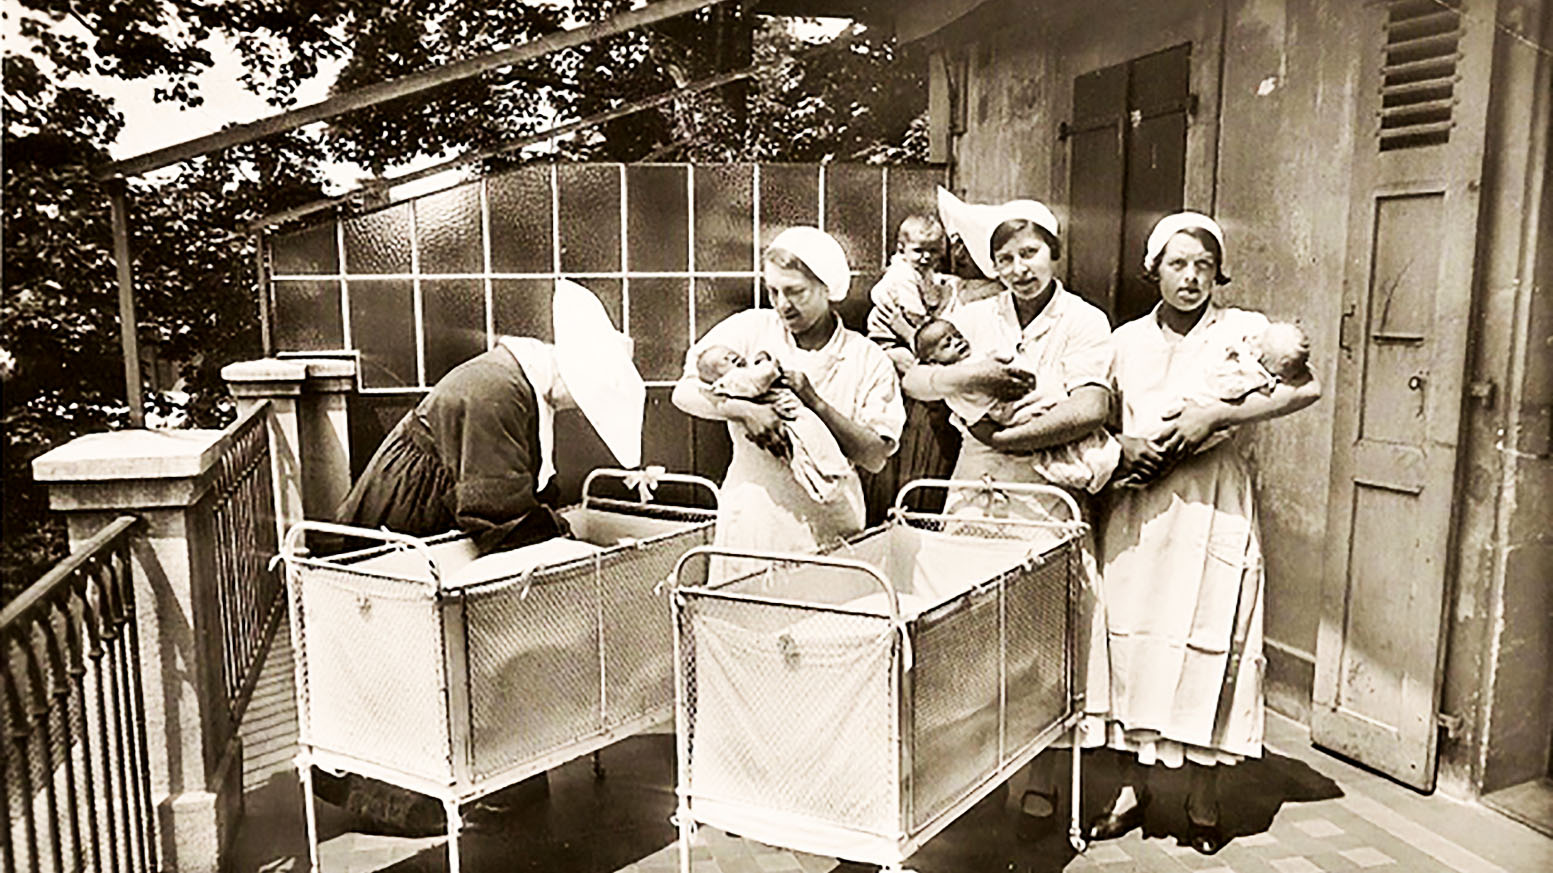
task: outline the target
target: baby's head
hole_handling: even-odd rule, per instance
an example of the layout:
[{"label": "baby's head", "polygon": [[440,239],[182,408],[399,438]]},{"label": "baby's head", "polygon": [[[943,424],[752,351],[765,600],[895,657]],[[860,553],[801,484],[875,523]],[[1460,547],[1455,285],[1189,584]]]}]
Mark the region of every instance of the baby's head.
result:
[{"label": "baby's head", "polygon": [[944,258],[947,246],[945,230],[938,218],[931,214],[914,214],[903,219],[898,229],[896,252],[901,255],[920,272],[926,273],[934,269]]},{"label": "baby's head", "polygon": [[697,358],[697,370],[699,377],[703,382],[711,384],[731,370],[743,366],[745,362],[742,356],[730,347],[714,344],[705,348]]},{"label": "baby's head", "polygon": [[921,362],[935,364],[951,364],[962,360],[970,354],[969,343],[953,324],[944,319],[930,319],[917,330],[914,342],[917,359]]},{"label": "baby's head", "polygon": [[1299,380],[1307,374],[1309,355],[1309,340],[1297,324],[1285,322],[1273,322],[1265,329],[1258,344],[1261,350],[1259,361],[1263,367],[1283,381]]}]

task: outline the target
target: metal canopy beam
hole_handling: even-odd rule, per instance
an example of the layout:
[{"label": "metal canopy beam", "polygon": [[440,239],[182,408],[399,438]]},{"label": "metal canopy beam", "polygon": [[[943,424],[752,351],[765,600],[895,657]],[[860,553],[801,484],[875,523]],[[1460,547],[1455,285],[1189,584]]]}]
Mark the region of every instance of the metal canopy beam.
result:
[{"label": "metal canopy beam", "polygon": [[547,35],[523,44],[361,88],[296,109],[109,164],[98,171],[98,178],[138,176],[196,157],[248,143],[357,110],[421,92],[507,66],[526,62],[564,49],[579,46],[711,6],[725,0],[661,0],[580,28]]}]

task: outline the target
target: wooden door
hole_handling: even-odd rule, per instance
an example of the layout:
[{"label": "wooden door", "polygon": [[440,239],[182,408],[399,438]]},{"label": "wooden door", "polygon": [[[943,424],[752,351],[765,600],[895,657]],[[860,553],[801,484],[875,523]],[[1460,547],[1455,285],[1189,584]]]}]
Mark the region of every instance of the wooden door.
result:
[{"label": "wooden door", "polygon": [[1323,588],[1312,718],[1312,740],[1425,791],[1433,788],[1446,595],[1451,574],[1455,481],[1473,287],[1495,0],[1444,3],[1439,0],[1391,0],[1366,6],[1365,34],[1345,276]]},{"label": "wooden door", "polygon": [[1182,208],[1185,178],[1186,134],[1191,105],[1189,84],[1190,44],[1183,44],[1078,76],[1073,82],[1072,121],[1061,128],[1069,145],[1070,209],[1068,283],[1074,291],[1105,311],[1116,325],[1146,314],[1158,300],[1158,290],[1141,278],[1141,261],[1148,233],[1159,217]]}]

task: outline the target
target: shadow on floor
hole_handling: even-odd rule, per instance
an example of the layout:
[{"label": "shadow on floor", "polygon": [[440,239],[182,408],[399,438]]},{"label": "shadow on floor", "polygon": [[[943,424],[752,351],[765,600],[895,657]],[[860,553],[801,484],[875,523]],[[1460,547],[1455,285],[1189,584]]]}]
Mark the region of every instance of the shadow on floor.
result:
[{"label": "shadow on floor", "polygon": [[[460,844],[464,870],[543,871],[565,870],[580,873],[613,873],[673,844],[677,834],[668,821],[674,807],[674,736],[652,733],[628,738],[600,751],[603,776],[596,779],[591,759],[586,756],[549,771],[548,801],[517,785],[464,807],[466,827]],[[339,854],[351,854],[354,869],[372,868],[385,873],[441,873],[448,868],[444,838],[408,839],[340,834],[351,826],[345,813],[325,803],[318,806],[345,820],[342,827],[320,829],[325,842],[338,835]],[[327,845],[321,854],[324,868],[346,869],[346,865],[329,863],[336,848]]]},{"label": "shadow on floor", "polygon": [[[1058,757],[1056,768],[1061,784],[1056,823],[1037,839],[1020,838],[1016,816],[1004,810],[1004,791],[1001,787],[950,825],[909,860],[907,865],[920,873],[961,873],[968,870],[999,870],[1014,873],[1055,873],[1064,869],[1076,855],[1067,838],[1068,821],[1067,788],[1069,753],[1064,750],[1047,752]],[[1227,832],[1239,838],[1267,831],[1284,803],[1304,803],[1340,797],[1343,793],[1337,784],[1300,761],[1269,752],[1262,758],[1229,768],[1221,777],[1221,817]],[[1144,830],[1146,836],[1181,840],[1186,832],[1184,806],[1187,789],[1186,770],[1173,771],[1162,767],[1150,776],[1150,789],[1153,795]],[[1106,749],[1084,753],[1083,822],[1109,807],[1118,789],[1114,754]],[[837,873],[855,873],[873,868],[850,864],[839,867]]]}]

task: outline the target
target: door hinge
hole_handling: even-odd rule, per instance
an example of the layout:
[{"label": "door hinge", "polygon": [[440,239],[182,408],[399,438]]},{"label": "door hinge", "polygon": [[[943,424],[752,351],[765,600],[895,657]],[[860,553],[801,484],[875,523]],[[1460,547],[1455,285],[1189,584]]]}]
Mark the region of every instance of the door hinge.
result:
[{"label": "door hinge", "polygon": [[1447,739],[1454,741],[1457,737],[1463,726],[1463,720],[1461,716],[1442,712],[1437,714],[1436,719],[1438,726],[1444,729]]}]

